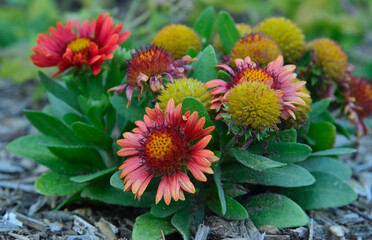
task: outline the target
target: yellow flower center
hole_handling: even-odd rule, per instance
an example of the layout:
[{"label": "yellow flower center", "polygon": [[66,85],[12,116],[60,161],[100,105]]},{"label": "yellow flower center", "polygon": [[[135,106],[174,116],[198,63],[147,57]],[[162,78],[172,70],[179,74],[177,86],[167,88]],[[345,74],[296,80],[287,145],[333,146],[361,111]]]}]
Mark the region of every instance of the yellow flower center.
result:
[{"label": "yellow flower center", "polygon": [[264,82],[269,80],[273,80],[273,78],[265,71],[261,69],[246,69],[243,73],[243,79],[245,80],[259,82]]},{"label": "yellow flower center", "polygon": [[145,147],[146,154],[151,158],[154,159],[160,159],[165,157],[169,154],[171,153],[174,148],[174,146],[171,135],[169,133],[165,132],[157,132],[149,136],[149,137],[148,141]]},{"label": "yellow flower center", "polygon": [[91,40],[87,38],[77,38],[68,43],[67,48],[68,48],[75,54],[81,54],[85,56],[88,54],[89,46]]}]

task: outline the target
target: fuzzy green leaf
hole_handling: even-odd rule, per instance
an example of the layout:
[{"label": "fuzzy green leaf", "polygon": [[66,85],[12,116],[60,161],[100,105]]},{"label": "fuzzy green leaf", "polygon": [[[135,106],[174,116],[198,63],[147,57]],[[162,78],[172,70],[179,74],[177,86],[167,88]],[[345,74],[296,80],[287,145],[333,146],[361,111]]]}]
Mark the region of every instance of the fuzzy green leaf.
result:
[{"label": "fuzzy green leaf", "polygon": [[250,216],[250,218],[257,228],[265,225],[269,225],[274,226],[278,228],[288,228],[302,226],[306,225],[308,222],[308,218],[305,212],[293,201],[285,196],[277,194],[269,193],[257,195],[247,199],[242,204],[247,210]]},{"label": "fuzzy green leaf", "polygon": [[331,174],[324,172],[311,172],[316,179],[316,181],[313,185],[299,188],[295,188],[281,189],[280,193],[281,193],[289,197],[306,210],[327,208],[334,207],[340,207],[348,204],[357,199],[357,195],[349,184],[337,177]]},{"label": "fuzzy green leaf", "polygon": [[133,227],[132,238],[134,240],[157,240],[163,237],[161,232],[163,232],[165,236],[166,235],[170,234],[176,231],[176,229],[166,220],[153,217],[150,213],[146,213],[136,218],[135,223]]},{"label": "fuzzy green leaf", "polygon": [[223,180],[234,182],[245,183],[258,184],[270,186],[293,187],[297,187],[310,185],[315,182],[315,178],[305,169],[297,165],[293,164],[289,164],[281,168],[274,168],[261,171],[256,171],[250,168],[244,167],[240,164],[234,164],[226,167],[222,169],[222,176]]},{"label": "fuzzy green leaf", "polygon": [[70,177],[71,176],[61,174],[54,172],[49,172],[42,175],[36,180],[35,185],[36,190],[45,195],[52,196],[63,196],[75,193],[82,190],[86,185],[87,184],[73,182],[69,179]]},{"label": "fuzzy green leaf", "polygon": [[110,96],[110,101],[112,105],[120,115],[124,117],[128,120],[134,123],[135,121],[139,120],[143,120],[143,117],[146,113],[143,107],[139,107],[137,101],[132,101],[130,106],[128,107],[127,108],[128,101],[126,97],[116,96]]},{"label": "fuzzy green leaf", "polygon": [[269,142],[290,142],[296,143],[297,141],[297,131],[294,129],[288,129],[279,132],[279,141],[274,133],[270,136]]},{"label": "fuzzy green leaf", "polygon": [[313,110],[308,113],[310,120],[311,120],[316,117],[323,112],[327,110],[330,104],[331,100],[330,98],[326,98],[324,99],[319,101],[312,104],[311,105],[311,109]]},{"label": "fuzzy green leaf", "polygon": [[199,119],[203,117],[205,117],[205,123],[204,128],[208,127],[213,126],[213,123],[209,116],[207,109],[205,107],[200,101],[193,97],[187,97],[183,100],[182,104],[182,108],[183,112],[190,111],[191,115],[194,111],[198,112]]},{"label": "fuzzy green leaf", "polygon": [[352,171],[351,168],[340,160],[335,158],[327,157],[312,157],[298,164],[306,169],[311,172],[313,171],[324,172],[331,174],[333,174],[340,178],[344,180],[346,180],[350,179],[352,175]]},{"label": "fuzzy green leaf", "polygon": [[240,34],[236,27],[236,25],[233,19],[230,15],[230,14],[224,11],[221,11],[218,16],[218,21],[217,19],[218,25],[218,30],[221,40],[223,46],[227,54],[229,54],[232,48],[236,42],[240,37]]},{"label": "fuzzy green leaf", "polygon": [[214,48],[210,45],[207,47],[201,52],[200,53],[198,57],[198,61],[194,62],[193,65],[194,70],[193,73],[193,78],[194,78],[203,83],[209,82],[208,81],[216,78],[217,73],[217,69],[215,69],[216,64],[217,66],[217,61],[216,54]]},{"label": "fuzzy green leaf", "polygon": [[23,157],[34,160],[34,161],[47,167],[53,171],[63,174],[72,175],[78,174],[84,172],[88,172],[92,171],[92,167],[89,165],[77,164],[79,163],[72,164],[66,161],[55,156],[46,146],[52,144],[58,145],[64,143],[59,140],[52,137],[41,135],[30,135],[19,138],[8,144],[7,149],[12,152],[17,154]]},{"label": "fuzzy green leaf", "polygon": [[190,240],[191,238],[191,226],[193,218],[192,214],[192,210],[190,207],[186,207],[177,211],[171,220],[171,224],[182,234],[184,240]]},{"label": "fuzzy green leaf", "polygon": [[56,97],[78,111],[80,111],[80,108],[76,96],[66,89],[59,84],[54,80],[51,79],[43,73],[39,71],[39,77],[41,81],[41,82],[48,91]]},{"label": "fuzzy green leaf", "polygon": [[108,204],[114,204],[123,206],[138,207],[150,207],[153,203],[155,199],[155,193],[147,191],[141,196],[141,201],[135,198],[134,194],[131,192],[123,192],[123,189],[118,189],[110,186],[110,176],[106,175],[89,184],[86,188],[82,191],[81,196],[87,198],[104,202]]},{"label": "fuzzy green leaf", "polygon": [[155,217],[160,218],[164,218],[170,216],[179,210],[185,207],[188,203],[187,201],[173,201],[168,205],[163,201],[161,201],[157,204],[154,203],[151,207],[150,213]]},{"label": "fuzzy green leaf", "polygon": [[224,191],[223,186],[221,179],[221,170],[219,165],[214,165],[216,166],[212,166],[212,168],[214,172],[213,176],[215,184],[216,184],[218,196],[221,204],[221,209],[222,215],[225,215],[226,213],[226,203]]},{"label": "fuzzy green leaf", "polygon": [[94,180],[103,176],[109,174],[113,172],[118,168],[115,167],[113,168],[105,169],[100,171],[94,172],[96,173],[87,174],[76,176],[70,177],[70,180],[74,182],[80,183],[87,182]]},{"label": "fuzzy green leaf", "polygon": [[311,122],[308,133],[308,137],[309,137],[314,140],[316,144],[310,146],[312,147],[314,151],[318,151],[327,149],[332,148],[336,140],[336,128],[334,125],[329,122],[323,121],[319,121],[317,122]]},{"label": "fuzzy green leaf", "polygon": [[201,13],[194,26],[194,30],[198,33],[201,39],[204,47],[208,44],[213,30],[215,14],[215,11],[213,6],[209,6]]},{"label": "fuzzy green leaf", "polygon": [[225,195],[226,205],[226,214],[223,215],[219,198],[214,194],[214,195],[207,199],[207,204],[210,209],[217,214],[231,220],[243,220],[248,219],[249,216],[245,208],[238,202],[234,199],[230,197]]},{"label": "fuzzy green leaf", "polygon": [[282,167],[286,165],[282,163],[274,161],[261,155],[259,155],[252,153],[248,151],[242,151],[237,148],[231,150],[232,153],[237,161],[245,166],[253,169],[259,171],[272,168]]},{"label": "fuzzy green leaf", "polygon": [[82,164],[91,165],[93,170],[94,169],[104,169],[105,165],[100,155],[96,150],[92,148],[82,147],[78,147],[72,146],[74,147],[66,146],[48,146],[48,148],[53,154],[62,159],[72,164],[78,163]]},{"label": "fuzzy green leaf", "polygon": [[80,122],[76,122],[72,124],[72,129],[75,134],[81,138],[94,144],[98,147],[102,149],[111,149],[113,141],[111,137],[101,130],[85,123]]},{"label": "fuzzy green leaf", "polygon": [[[310,147],[304,144],[289,142],[273,142],[268,144],[267,149],[268,158],[283,163],[291,163],[300,162],[304,160],[309,156],[312,151]],[[253,153],[259,155],[263,155],[264,143],[260,143],[253,146],[248,150]]]},{"label": "fuzzy green leaf", "polygon": [[356,149],[350,148],[331,148],[333,149],[329,149],[312,153],[310,156],[312,157],[319,156],[327,156],[340,155],[344,155],[351,154],[356,152]]},{"label": "fuzzy green leaf", "polygon": [[24,112],[29,121],[42,133],[48,136],[54,137],[59,139],[68,144],[75,145],[81,145],[82,141],[73,133],[73,131],[59,120],[55,118],[44,113],[35,111],[25,110]]}]

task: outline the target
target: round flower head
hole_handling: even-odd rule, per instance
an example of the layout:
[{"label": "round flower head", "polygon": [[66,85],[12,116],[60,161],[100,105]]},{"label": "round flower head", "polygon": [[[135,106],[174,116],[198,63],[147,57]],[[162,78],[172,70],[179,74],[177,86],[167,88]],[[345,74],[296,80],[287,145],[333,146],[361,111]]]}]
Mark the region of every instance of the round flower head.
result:
[{"label": "round flower head", "polygon": [[189,78],[184,78],[182,79],[177,79],[172,83],[168,83],[165,89],[161,91],[161,95],[158,98],[160,107],[163,109],[172,97],[176,105],[181,104],[186,97],[193,97],[199,100],[208,110],[210,106],[212,98],[203,84],[195,79]]},{"label": "round flower head", "polygon": [[176,61],[171,54],[162,48],[154,45],[141,50],[137,50],[132,55],[132,59],[128,61],[127,66],[128,64],[126,84],[120,85],[109,89],[108,92],[115,91],[121,94],[126,87],[126,94],[128,101],[128,106],[130,105],[134,88],[138,88],[140,90],[138,94],[138,100],[140,99],[140,95],[143,91],[143,83],[147,83],[153,92],[159,92],[164,88],[162,82],[163,76],[166,76],[169,80],[173,82],[173,78],[183,78],[187,77],[187,69],[191,69],[191,66],[185,64],[195,61],[188,56],[186,56]]},{"label": "round flower head", "polygon": [[169,205],[172,198],[176,201],[185,199],[183,190],[190,193],[195,193],[195,188],[185,171],[186,167],[198,181],[207,181],[204,173],[213,174],[211,163],[218,160],[212,151],[205,149],[211,138],[210,134],[214,130],[213,126],[203,129],[205,121],[204,117],[199,119],[197,111],[192,113],[188,112],[182,115],[182,105],[175,106],[172,98],[165,107],[165,116],[157,103],[154,109],[146,108],[147,115],[144,116],[144,121],[136,121],[137,128],[123,134],[124,139],[118,140],[117,144],[123,148],[116,153],[123,157],[128,157],[120,167],[122,170],[120,177],[124,179],[124,191],[132,191],[139,199],[147,187],[151,179],[158,176],[162,178],[157,190],[156,199],[157,204],[163,197],[166,204]]},{"label": "round flower head", "polygon": [[[97,21],[93,18],[90,22],[85,20],[81,26],[77,21],[69,20],[65,26],[58,21],[57,28],[50,27],[49,31],[51,35],[45,34],[38,34],[37,42],[37,46],[30,49],[36,53],[31,56],[32,63],[40,67],[46,67],[57,66],[59,71],[52,76],[54,78],[72,66],[77,66],[88,65],[96,76],[101,70],[101,65],[105,59],[111,59],[113,56],[112,52],[130,36],[130,32],[120,32],[124,24],[114,25],[111,17],[106,14],[98,16]],[[78,31],[74,31],[74,24]]]},{"label": "round flower head", "polygon": [[226,105],[228,109],[227,113],[231,115],[234,125],[240,126],[244,128],[251,127],[258,130],[263,130],[267,128],[275,127],[278,122],[279,124],[280,111],[281,107],[279,99],[276,92],[264,83],[259,81],[246,81],[237,85],[231,89],[227,98]]},{"label": "round flower head", "polygon": [[230,64],[234,66],[235,64],[235,59],[240,58],[244,58],[248,55],[252,60],[252,61],[260,65],[266,65],[270,62],[274,60],[280,55],[282,55],[281,49],[277,43],[272,39],[266,35],[258,33],[251,33],[243,37],[237,42],[236,42],[231,51],[230,60]]},{"label": "round flower head", "polygon": [[[281,111],[281,119],[288,119],[290,115],[295,119],[296,117],[293,111],[298,109],[294,104],[299,105],[306,105],[305,101],[301,98],[308,98],[309,95],[301,91],[306,82],[305,81],[293,82],[296,78],[296,74],[294,73],[295,67],[294,65],[287,65],[283,66],[283,57],[279,56],[275,61],[271,62],[264,68],[257,67],[255,63],[251,61],[250,57],[246,57],[245,60],[241,59],[236,59],[235,62],[237,67],[233,69],[223,63],[217,66],[226,70],[231,77],[232,82],[228,82],[218,79],[212,80],[206,83],[205,87],[210,88],[214,88],[209,92],[213,97],[211,108],[219,112],[221,111],[222,104],[227,101],[230,90],[237,85],[247,81],[255,81],[264,83],[272,89],[276,91],[277,95],[280,99]],[[221,115],[217,115],[217,119],[222,119]]]},{"label": "round flower head", "polygon": [[[252,31],[252,29],[250,25],[242,23],[238,23],[240,24],[236,24],[236,27],[241,37],[245,36],[246,35],[251,33]],[[225,51],[224,50],[219,34],[217,34],[213,42],[213,46],[217,49],[221,51]]]},{"label": "round flower head", "polygon": [[[306,98],[303,98],[306,104],[305,106],[301,105],[294,112],[296,119],[290,118],[286,120],[282,121],[283,128],[286,129],[290,129],[292,128],[297,129],[301,127],[306,123],[309,118],[308,113],[312,110],[310,105],[312,102],[311,96]],[[307,86],[303,86],[303,89],[300,91],[306,94],[310,95],[310,93],[306,87]],[[295,83],[300,81],[301,80],[297,79],[293,82]]]},{"label": "round flower head", "polygon": [[184,25],[176,24],[172,24],[174,25],[169,25],[162,28],[155,36],[152,42],[155,45],[164,47],[164,49],[171,53],[176,59],[183,57],[186,53],[189,47],[192,47],[198,50],[202,48],[201,40],[196,32],[192,29]]},{"label": "round flower head", "polygon": [[347,56],[342,47],[332,40],[327,38],[317,39],[312,41],[307,44],[307,47],[315,50],[316,58],[317,65],[321,68],[326,78],[326,79],[337,82],[343,80],[346,72],[347,66]]},{"label": "round flower head", "polygon": [[300,59],[304,55],[305,51],[305,37],[300,28],[294,23],[290,20],[282,17],[273,17],[267,19],[256,26],[255,31],[265,34],[269,36],[277,42],[281,49],[283,53],[284,58],[286,62],[291,63],[295,62]]}]

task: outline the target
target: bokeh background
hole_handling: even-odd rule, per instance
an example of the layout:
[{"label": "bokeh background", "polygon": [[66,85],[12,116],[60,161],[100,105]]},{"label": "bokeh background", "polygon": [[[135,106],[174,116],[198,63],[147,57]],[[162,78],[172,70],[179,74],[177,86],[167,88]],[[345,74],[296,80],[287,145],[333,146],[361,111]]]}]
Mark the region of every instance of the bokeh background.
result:
[{"label": "bokeh background", "polygon": [[[138,47],[150,43],[154,35],[161,27],[170,23],[184,23],[191,26],[204,8],[211,5],[217,10],[226,10],[230,12],[237,23],[244,22],[253,26],[268,17],[275,16],[284,16],[293,20],[304,32],[307,41],[320,37],[328,37],[334,39],[343,46],[347,53],[350,61],[355,67],[355,75],[372,78],[372,1],[367,0],[232,0],[115,0],[13,0],[0,0],[0,79],[5,79],[20,83],[35,79],[38,70],[29,59],[31,52],[30,48],[36,44],[37,33],[47,32],[49,26],[54,26],[58,20],[64,23],[69,19],[83,20],[95,17],[102,12],[108,12],[115,17],[117,22],[124,22],[125,30],[132,30],[132,38],[124,44],[128,47]],[[36,99],[43,93],[40,89],[34,93]]]}]

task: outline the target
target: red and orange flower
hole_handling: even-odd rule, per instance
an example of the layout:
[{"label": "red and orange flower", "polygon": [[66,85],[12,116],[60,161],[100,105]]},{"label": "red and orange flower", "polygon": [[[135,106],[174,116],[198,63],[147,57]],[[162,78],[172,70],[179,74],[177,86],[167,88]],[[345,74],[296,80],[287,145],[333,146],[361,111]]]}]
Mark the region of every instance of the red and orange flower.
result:
[{"label": "red and orange flower", "polygon": [[187,55],[176,61],[173,56],[167,51],[162,48],[152,44],[150,47],[140,50],[138,50],[132,54],[132,59],[128,61],[127,78],[126,82],[128,83],[111,88],[108,92],[115,91],[121,94],[126,87],[126,94],[128,101],[128,106],[130,105],[134,89],[135,88],[139,88],[138,99],[139,100],[144,87],[143,82],[149,84],[151,91],[156,93],[164,89],[163,82],[163,76],[166,76],[172,83],[174,78],[187,78],[187,70],[191,68],[191,66],[186,64],[196,60]]},{"label": "red and orange flower", "polygon": [[184,192],[195,193],[195,188],[185,171],[186,167],[197,180],[202,181],[207,181],[206,177],[203,173],[213,174],[211,167],[211,163],[218,160],[212,151],[205,149],[211,138],[210,134],[214,130],[214,126],[203,129],[205,122],[205,117],[199,118],[197,112],[182,114],[182,104],[175,107],[173,99],[170,99],[166,107],[165,116],[157,103],[154,109],[146,108],[147,115],[144,116],[144,121],[136,121],[137,128],[123,134],[124,139],[117,140],[118,145],[123,147],[117,154],[123,157],[129,157],[120,167],[122,170],[120,177],[124,179],[124,191],[132,191],[139,200],[152,178],[158,176],[163,176],[158,188],[156,198],[156,204],[163,198],[166,204],[169,205],[172,198],[176,201],[185,199]]},{"label": "red and orange flower", "polygon": [[[228,96],[231,89],[240,84],[249,81],[256,81],[261,82],[268,86],[272,89],[276,91],[277,95],[280,99],[281,109],[281,118],[286,119],[290,117],[296,118],[294,112],[297,108],[294,104],[302,105],[306,105],[305,101],[301,98],[309,97],[309,95],[301,91],[306,82],[302,81],[294,82],[297,75],[294,73],[295,65],[287,65],[283,66],[283,56],[278,56],[275,60],[269,63],[266,68],[257,67],[255,63],[251,61],[250,57],[246,57],[245,60],[241,59],[236,59],[235,62],[237,67],[234,69],[225,64],[216,65],[227,71],[231,78],[232,82],[227,82],[223,80],[217,79],[207,82],[204,86],[208,88],[215,88],[210,91],[210,93],[213,97],[211,108],[217,110],[215,111],[220,112],[223,105],[228,99]],[[221,119],[222,115],[218,115],[216,119]]]},{"label": "red and orange flower", "polygon": [[[77,21],[69,20],[65,26],[58,21],[57,28],[50,27],[49,31],[51,35],[45,34],[38,34],[37,45],[30,49],[36,53],[31,55],[31,59],[34,64],[40,67],[46,67],[57,66],[59,71],[52,76],[54,78],[72,66],[77,66],[88,65],[96,76],[101,70],[101,64],[107,59],[112,59],[113,55],[112,53],[118,46],[129,38],[131,32],[121,32],[124,24],[114,25],[111,17],[106,14],[98,16],[97,21],[93,18],[91,21],[85,20],[81,26]],[[74,25],[76,26],[77,32],[74,31]]]}]

